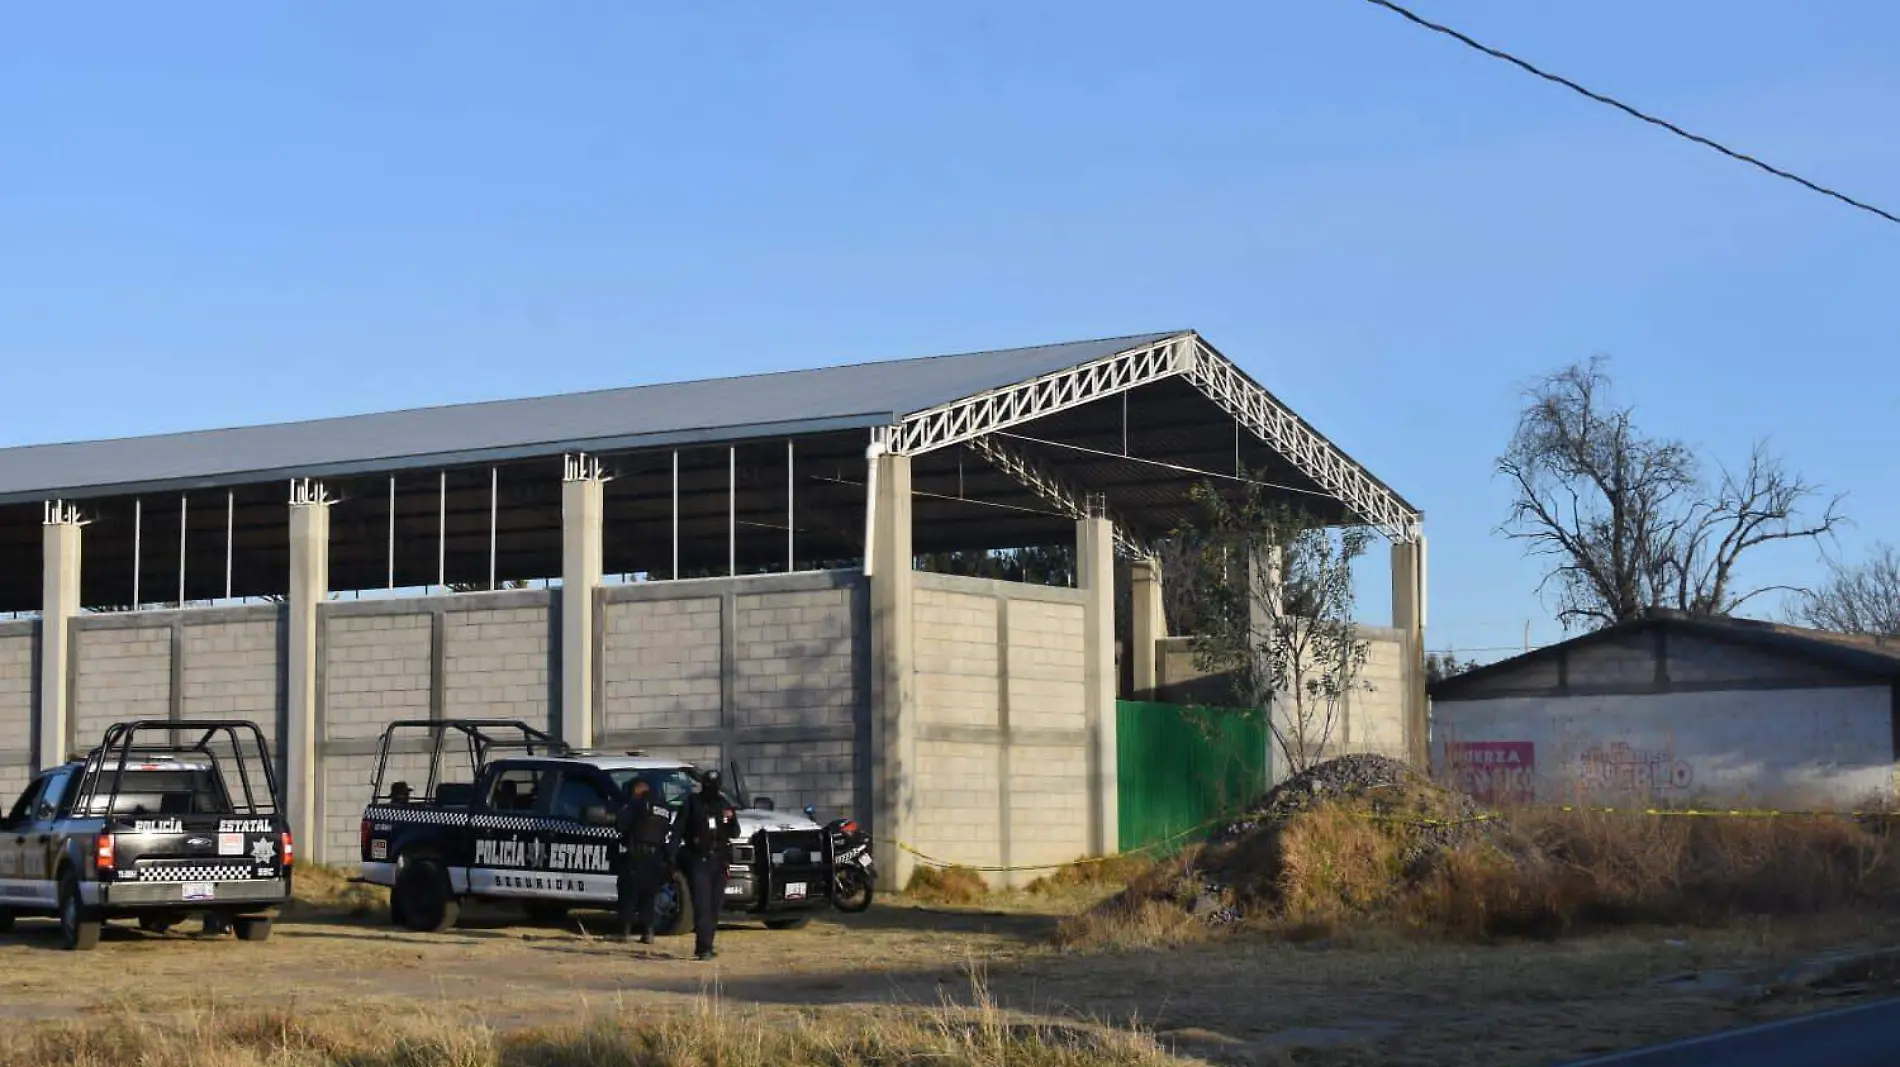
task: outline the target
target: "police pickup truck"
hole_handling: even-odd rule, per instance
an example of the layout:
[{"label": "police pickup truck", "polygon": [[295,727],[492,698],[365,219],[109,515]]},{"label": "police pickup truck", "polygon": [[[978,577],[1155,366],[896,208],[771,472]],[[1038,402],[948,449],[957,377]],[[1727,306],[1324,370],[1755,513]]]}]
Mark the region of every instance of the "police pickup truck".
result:
[{"label": "police pickup truck", "polygon": [[[465,900],[519,903],[533,919],[552,920],[574,907],[613,908],[622,848],[613,820],[635,780],[646,780],[656,800],[675,816],[702,776],[688,761],[637,754],[612,755],[575,750],[517,720],[441,719],[393,722],[382,735],[369,804],[361,821],[361,880],[391,888],[391,920],[412,930],[434,932],[455,926]],[[777,813],[765,797],[752,806],[729,799],[740,825],[723,902],[727,914],[756,916],[774,930],[802,927],[814,911],[829,905],[832,882],[832,837],[811,819]],[[656,933],[665,936],[692,929],[690,896],[683,876],[675,870],[656,896]],[[392,767],[403,767],[421,782],[394,779]]]},{"label": "police pickup truck", "polygon": [[107,920],[132,917],[147,931],[162,932],[190,915],[204,916],[208,930],[229,926],[242,941],[268,938],[272,914],[291,895],[293,846],[289,827],[279,812],[271,759],[261,731],[251,721],[153,720],[113,724],[98,749],[37,775],[0,823],[0,930],[10,929],[17,915],[56,915],[63,944],[78,951],[95,947]]}]

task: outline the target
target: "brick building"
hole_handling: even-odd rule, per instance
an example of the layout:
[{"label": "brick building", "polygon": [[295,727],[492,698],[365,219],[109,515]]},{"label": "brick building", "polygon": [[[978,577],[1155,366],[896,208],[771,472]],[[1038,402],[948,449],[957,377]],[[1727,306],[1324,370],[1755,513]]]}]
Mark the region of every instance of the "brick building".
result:
[{"label": "brick building", "polygon": [[[641,747],[744,768],[752,793],[868,815],[877,834],[962,863],[1053,863],[1116,848],[1116,575],[1134,586],[1129,687],[1152,693],[1165,649],[1149,543],[1187,518],[1194,484],[1252,478],[1283,489],[1334,522],[1372,524],[1393,540],[1395,707],[1402,708],[1404,747],[1423,759],[1423,543],[1419,515],[1192,331],[146,438],[0,449],[0,615],[0,738],[0,791],[128,718],[248,716],[268,734],[283,768],[286,807],[312,859],[351,863],[377,735],[393,719],[462,716],[520,717],[587,748]],[[1079,547],[1075,589],[919,573],[922,554],[1064,543]]]}]

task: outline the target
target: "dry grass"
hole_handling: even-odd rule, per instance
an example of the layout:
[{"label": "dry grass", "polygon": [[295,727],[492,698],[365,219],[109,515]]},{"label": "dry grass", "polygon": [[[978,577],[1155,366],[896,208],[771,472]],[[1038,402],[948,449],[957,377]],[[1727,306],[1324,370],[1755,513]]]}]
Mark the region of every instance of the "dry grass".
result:
[{"label": "dry grass", "polygon": [[293,900],[281,911],[285,919],[331,918],[376,919],[387,917],[388,891],[380,886],[351,883],[351,873],[333,867],[311,864],[298,864],[293,872]]},{"label": "dry grass", "polygon": [[1023,888],[1032,895],[1047,897],[1063,896],[1079,892],[1103,891],[1121,888],[1133,882],[1154,866],[1154,861],[1143,855],[1126,854],[1072,863],[1033,880]]},{"label": "dry grass", "polygon": [[913,871],[905,891],[906,895],[921,903],[967,905],[981,901],[992,892],[981,874],[970,868],[958,866],[934,867],[919,864]]},{"label": "dry grass", "polygon": [[37,1067],[52,1062],[78,1067],[577,1067],[828,1067],[931,1065],[938,1067],[1161,1067],[1182,1062],[1168,1056],[1149,1036],[1130,1030],[1019,1019],[980,995],[976,1007],[799,1016],[790,1022],[724,1010],[715,1000],[702,1000],[694,1011],[669,1014],[614,1014],[545,1029],[503,1031],[476,1014],[449,1010],[380,1013],[372,1026],[348,1015],[288,1011],[232,1011],[204,1006],[166,1016],[128,1014],[0,1031],[0,1067]]},{"label": "dry grass", "polygon": [[[1319,937],[1375,924],[1416,936],[1471,941],[1516,937],[1544,938],[1640,925],[1709,927],[1751,918],[1882,912],[1900,900],[1900,862],[1887,821],[1840,818],[1694,818],[1540,809],[1506,810],[1487,823],[1426,827],[1414,820],[1444,819],[1450,813],[1447,795],[1421,787],[1386,797],[1330,801],[1230,844],[1191,850],[1134,878],[1128,891],[1063,924],[1056,942],[1067,948],[1173,946],[1206,934],[1199,916],[1222,915],[1225,929],[1264,929],[1291,939]],[[1228,887],[1216,896],[1206,891],[1209,882]]]}]

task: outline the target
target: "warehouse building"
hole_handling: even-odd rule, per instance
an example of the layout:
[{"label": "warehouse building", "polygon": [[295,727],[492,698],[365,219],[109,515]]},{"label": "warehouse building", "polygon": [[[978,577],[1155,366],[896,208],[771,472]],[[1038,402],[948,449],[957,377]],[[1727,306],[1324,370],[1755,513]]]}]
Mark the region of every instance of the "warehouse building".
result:
[{"label": "warehouse building", "polygon": [[[869,816],[878,834],[960,862],[988,865],[1058,862],[1116,848],[1114,575],[1140,590],[1128,623],[1132,686],[1153,690],[1161,631],[1150,543],[1189,516],[1192,485],[1246,476],[1283,489],[1333,522],[1371,524],[1393,542],[1395,658],[1405,663],[1392,698],[1423,761],[1424,544],[1418,513],[1192,331],[213,431],[0,450],[0,612],[22,616],[0,624],[0,787],[10,790],[122,719],[242,715],[262,725],[282,763],[289,816],[312,859],[351,863],[376,740],[385,722],[406,718],[506,715],[537,723],[580,747],[641,747],[744,768],[752,793]],[[918,573],[920,554],[1061,543],[1079,548],[1073,589]]]},{"label": "warehouse building", "polygon": [[1900,755],[1900,644],[1750,620],[1689,616],[1663,611],[1443,680],[1431,687],[1433,767],[1486,802],[1619,803],[1681,807],[1702,804],[1836,809],[1889,797]]}]

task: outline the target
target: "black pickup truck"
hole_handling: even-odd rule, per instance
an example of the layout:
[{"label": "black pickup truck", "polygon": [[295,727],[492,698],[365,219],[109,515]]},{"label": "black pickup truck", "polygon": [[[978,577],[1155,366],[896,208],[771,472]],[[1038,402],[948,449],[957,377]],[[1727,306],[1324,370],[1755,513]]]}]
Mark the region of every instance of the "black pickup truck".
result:
[{"label": "black pickup truck", "polygon": [[[391,920],[416,931],[442,931],[455,924],[466,899],[517,903],[532,917],[551,920],[572,908],[613,908],[621,847],[612,820],[634,780],[646,780],[659,800],[675,813],[702,778],[690,763],[664,757],[578,751],[516,720],[441,719],[394,722],[383,733],[369,804],[361,822],[361,880],[391,888]],[[724,900],[729,914],[759,917],[770,929],[794,928],[831,902],[832,836],[810,819],[778,813],[761,797],[754,808],[731,802],[740,824]],[[656,934],[669,935],[692,929],[691,905],[684,878],[677,871],[658,896]],[[393,759],[414,768],[418,782],[392,780],[389,769]]]},{"label": "black pickup truck", "polygon": [[267,745],[255,723],[238,720],[147,720],[111,725],[100,745],[85,756],[43,772],[31,782],[0,825],[0,930],[10,929],[17,915],[56,915],[66,948],[93,949],[107,920],[133,917],[147,931],[162,932],[189,915],[205,916],[208,930],[228,925],[242,941],[268,938],[274,909],[290,897],[294,854],[290,831],[277,806],[277,790]]}]

